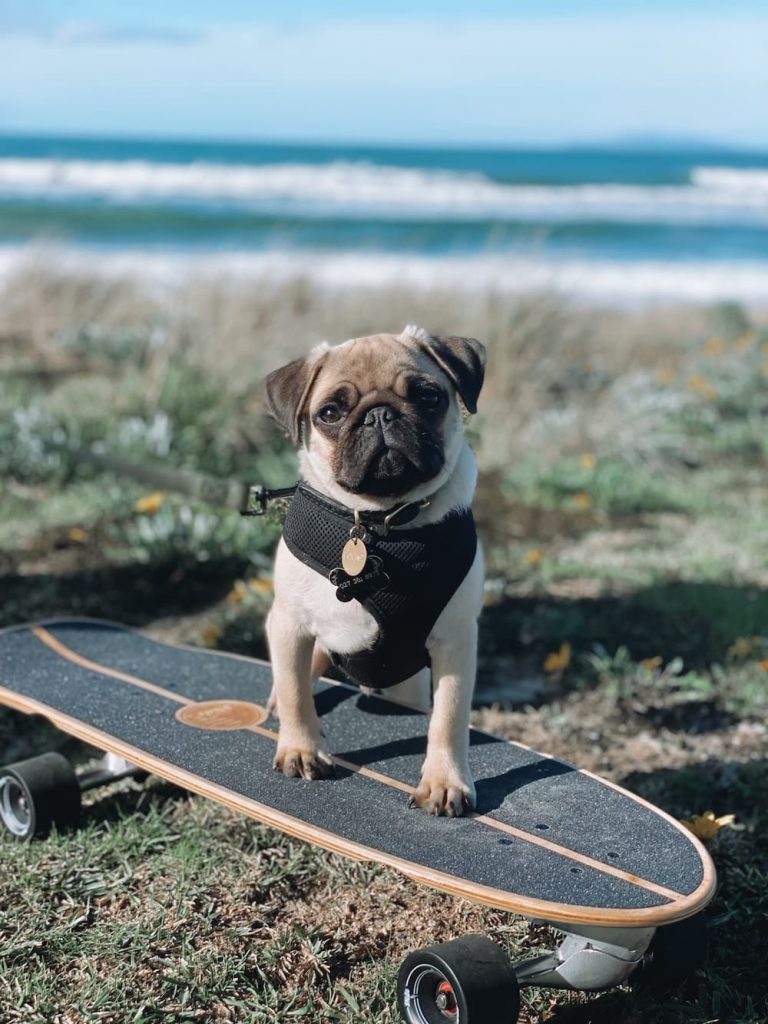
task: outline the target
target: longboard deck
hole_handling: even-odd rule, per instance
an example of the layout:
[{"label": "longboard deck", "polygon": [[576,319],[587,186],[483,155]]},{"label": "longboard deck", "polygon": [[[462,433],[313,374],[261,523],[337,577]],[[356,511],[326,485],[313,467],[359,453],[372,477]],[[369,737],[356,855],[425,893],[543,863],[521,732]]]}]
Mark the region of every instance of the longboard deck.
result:
[{"label": "longboard deck", "polygon": [[426,715],[389,701],[364,695],[354,687],[325,680],[316,685],[315,700],[337,767],[337,777],[317,782],[285,778],[272,769],[278,725],[264,712],[272,681],[269,664],[240,656],[168,645],[114,623],[77,618],[16,627],[0,632],[0,702],[21,711],[43,715],[59,728],[99,748],[122,755],[142,768],[287,832],[343,855],[389,864],[415,880],[491,906],[555,922],[623,927],[654,926],[685,918],[701,909],[713,896],[716,872],[703,846],[673,818],[618,786],[526,747],[472,729],[469,761],[479,794],[477,813],[460,819],[435,818],[408,807],[408,794],[416,787],[426,746]]}]

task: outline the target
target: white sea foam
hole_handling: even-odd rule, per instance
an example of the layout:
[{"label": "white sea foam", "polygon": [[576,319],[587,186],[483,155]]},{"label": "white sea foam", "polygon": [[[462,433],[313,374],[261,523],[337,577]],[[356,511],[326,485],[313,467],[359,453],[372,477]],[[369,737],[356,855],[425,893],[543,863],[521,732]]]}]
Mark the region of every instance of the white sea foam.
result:
[{"label": "white sea foam", "polygon": [[476,173],[416,169],[339,161],[322,165],[298,164],[253,165],[157,163],[140,160],[96,161],[19,158],[1,158],[0,163],[0,196],[43,200],[96,199],[122,203],[227,203],[253,210],[310,216],[430,218],[451,220],[481,218],[528,222],[611,221],[623,223],[713,224],[718,223],[768,224],[768,171],[704,166],[693,170],[690,183],[678,185],[587,184],[554,186],[501,184]]},{"label": "white sea foam", "polygon": [[402,286],[417,289],[447,289],[458,291],[494,290],[511,294],[554,292],[584,303],[619,306],[655,303],[692,303],[730,300],[768,309],[768,261],[741,262],[711,261],[563,261],[493,257],[466,258],[388,255],[359,252],[332,255],[308,252],[230,252],[207,255],[191,252],[166,252],[8,247],[0,249],[0,283],[22,269],[41,268],[56,272],[136,279],[161,292],[189,280],[252,281],[265,288],[305,278],[332,291],[352,288],[375,289]]},{"label": "white sea foam", "polygon": [[733,195],[751,196],[758,200],[768,201],[768,168],[737,168],[725,166],[705,166],[694,168],[691,173],[691,180],[693,184],[704,189],[726,192]]}]

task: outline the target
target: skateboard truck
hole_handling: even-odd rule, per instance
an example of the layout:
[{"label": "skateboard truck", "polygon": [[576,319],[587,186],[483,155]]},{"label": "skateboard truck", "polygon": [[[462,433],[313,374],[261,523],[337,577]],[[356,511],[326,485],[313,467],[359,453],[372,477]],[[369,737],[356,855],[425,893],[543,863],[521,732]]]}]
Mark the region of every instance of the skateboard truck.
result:
[{"label": "skateboard truck", "polygon": [[520,985],[591,991],[600,990],[622,984],[641,963],[655,933],[655,928],[614,928],[567,926],[547,923],[563,932],[565,937],[556,950],[515,964],[515,973]]},{"label": "skateboard truck", "polygon": [[107,751],[94,767],[76,775],[78,783],[81,792],[85,792],[103,785],[107,785],[126,778],[146,778],[147,772],[118,755]]}]

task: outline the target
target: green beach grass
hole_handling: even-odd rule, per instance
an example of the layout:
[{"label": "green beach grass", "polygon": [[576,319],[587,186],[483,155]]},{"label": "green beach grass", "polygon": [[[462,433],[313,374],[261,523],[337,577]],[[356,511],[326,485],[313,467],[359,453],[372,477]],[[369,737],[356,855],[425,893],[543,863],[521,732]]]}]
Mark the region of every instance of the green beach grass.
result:
[{"label": "green beach grass", "polygon": [[[761,959],[768,937],[768,343],[765,320],[734,307],[616,312],[569,307],[553,298],[383,290],[327,292],[301,281],[273,287],[196,280],[156,295],[129,281],[87,279],[31,270],[4,285],[0,310],[0,626],[61,614],[97,615],[136,625],[154,636],[261,656],[279,511],[257,522],[171,494],[154,494],[81,458],[85,449],[279,486],[295,479],[295,458],[261,410],[260,382],[266,372],[324,337],[331,341],[411,323],[483,339],[489,347],[489,379],[470,430],[482,472],[475,506],[488,564],[487,606],[482,619],[476,724],[598,771],[685,819],[708,812],[736,817],[710,840],[721,886],[710,911],[711,964],[677,991],[626,989],[595,995],[524,990],[523,1024],[762,1024],[768,1017],[768,989]],[[487,931],[517,956],[536,952],[552,939],[545,928],[416,886],[393,872],[328,855],[155,780],[91,793],[81,830],[24,846],[0,837],[0,1024],[122,1024],[126,1022],[395,1021],[394,986],[399,961],[409,949],[472,931]],[[9,762],[55,746],[85,763],[94,754],[40,722],[0,709],[0,758]]]}]

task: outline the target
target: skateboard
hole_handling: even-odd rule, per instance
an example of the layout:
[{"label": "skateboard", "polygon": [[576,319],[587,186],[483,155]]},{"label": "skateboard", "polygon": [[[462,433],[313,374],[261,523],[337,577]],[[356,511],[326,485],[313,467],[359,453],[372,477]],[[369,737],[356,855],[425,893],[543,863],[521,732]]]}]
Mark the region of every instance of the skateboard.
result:
[{"label": "skateboard", "polygon": [[492,939],[474,934],[408,954],[398,973],[398,1004],[403,1019],[411,1024],[497,1024],[517,1021],[520,985],[599,990],[636,978],[673,981],[698,967],[705,953],[706,931],[702,911],[715,892],[715,870],[703,845],[672,817],[612,783],[528,747],[472,729],[469,760],[477,788],[477,812],[462,818],[436,818],[409,807],[427,744],[425,714],[329,679],[315,685],[315,701],[336,766],[335,777],[318,781],[286,778],[272,769],[278,727],[265,711],[272,683],[270,665],[247,657],[165,644],[118,624],[92,619],[66,619],[8,628],[0,633],[0,702],[18,711],[43,715],[56,727],[106,753],[99,768],[78,776],[63,755],[51,752],[0,769],[0,819],[10,834],[21,841],[76,822],[82,790],[131,773],[151,773],[292,835],[349,857],[382,863],[424,885],[549,924],[565,934],[556,950],[514,964]]}]

